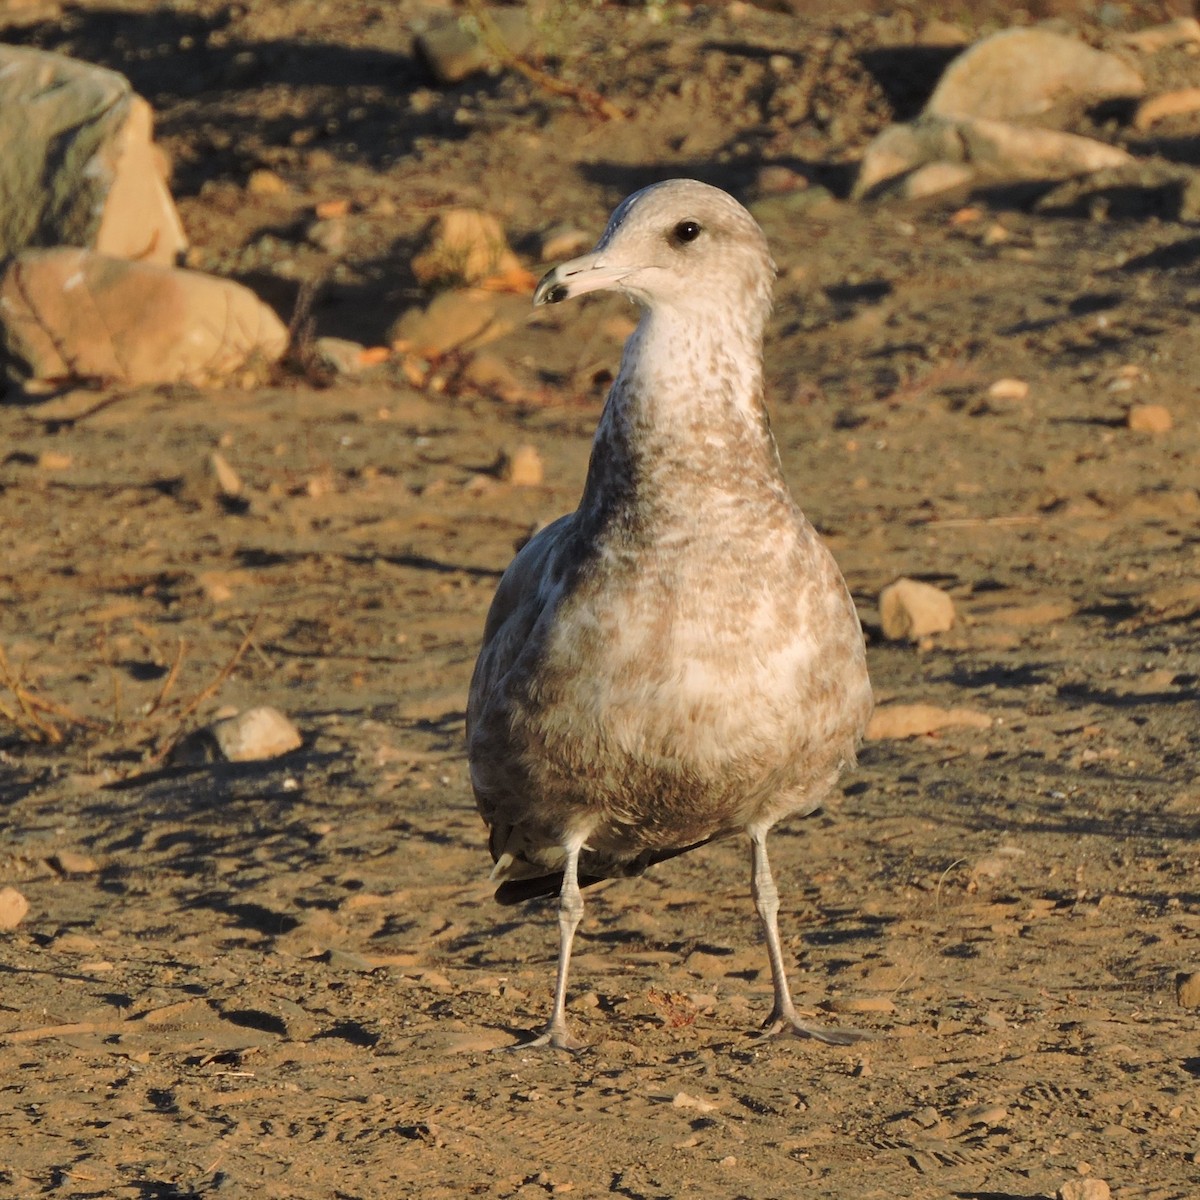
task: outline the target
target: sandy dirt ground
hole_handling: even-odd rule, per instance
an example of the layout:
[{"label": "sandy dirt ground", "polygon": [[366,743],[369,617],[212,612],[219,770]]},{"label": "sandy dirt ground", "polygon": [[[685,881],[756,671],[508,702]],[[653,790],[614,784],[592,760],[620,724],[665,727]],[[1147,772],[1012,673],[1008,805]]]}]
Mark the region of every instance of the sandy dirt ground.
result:
[{"label": "sandy dirt ground", "polygon": [[[408,267],[430,218],[452,202],[494,210],[534,272],[541,235],[561,222],[594,236],[618,198],[653,178],[699,174],[754,205],[781,267],[767,366],[774,426],[793,491],[836,553],[864,618],[877,701],[970,709],[988,720],[908,740],[873,741],[826,810],[773,836],[785,945],[801,1010],[872,1034],[850,1049],[753,1036],[770,1005],[770,978],[749,896],[748,848],[731,841],[588,893],[569,999],[583,1053],[504,1051],[546,1016],[557,940],[552,905],[498,909],[463,759],[464,696],[487,605],[516,542],[576,503],[595,421],[631,312],[612,297],[528,314],[487,350],[521,385],[514,402],[435,364],[436,385],[414,388],[396,362],[349,382],[291,372],[257,389],[98,391],[0,405],[0,631],[12,720],[0,719],[0,880],[29,899],[28,917],[0,940],[0,1196],[61,1198],[574,1196],[1034,1200],[1091,1177],[1121,1200],[1193,1200],[1200,1192],[1200,1033],[1175,981],[1200,967],[1200,398],[1200,236],[1150,210],[1107,217],[1035,210],[1028,196],[851,205],[849,167],[874,131],[919,107],[941,64],[915,49],[912,16],[790,16],[746,6],[545,5],[538,38],[546,66],[632,114],[606,122],[512,74],[436,89],[411,54],[418,3],[181,3],[2,9],[6,40],[59,49],[124,70],[156,107],[196,265],[245,280],[290,317],[302,284],[322,282],[310,311],[317,331],[378,344],[399,312],[429,301]],[[170,746],[222,710],[276,704],[300,726],[304,747],[271,762],[224,765]],[[934,582],[954,595],[958,625],[916,646],[882,639],[876,597],[901,574]],[[1145,153],[1195,160],[1200,124],[1181,117],[1150,139],[1111,117],[1103,135]],[[545,482],[518,488],[495,474],[498,453],[525,443],[541,452]],[[350,201],[337,255],[307,237],[316,204]],[[1158,87],[1194,81],[1197,60],[1175,50],[1144,64]],[[764,162],[803,172],[812,186],[778,197],[755,189]],[[1138,402],[1166,405],[1174,427],[1157,435],[1129,429],[1125,413]],[[213,492],[205,463],[218,449],[243,481],[236,503]],[[1110,4],[1110,26],[1073,24],[1094,41],[1146,21],[1148,9]],[[259,169],[287,186],[249,188]]]}]

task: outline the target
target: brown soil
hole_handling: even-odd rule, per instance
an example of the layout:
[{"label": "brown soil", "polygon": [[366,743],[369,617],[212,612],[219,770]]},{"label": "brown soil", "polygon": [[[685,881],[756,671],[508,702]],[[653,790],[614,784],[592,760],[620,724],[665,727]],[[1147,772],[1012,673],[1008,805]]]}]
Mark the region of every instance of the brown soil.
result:
[{"label": "brown soil", "polygon": [[[749,900],[746,847],[723,843],[588,894],[570,998],[584,1053],[500,1052],[545,1018],[556,952],[553,907],[501,910],[491,901],[484,836],[466,784],[462,728],[466,684],[495,580],[530,527],[573,507],[628,310],[614,298],[554,309],[489,347],[526,392],[516,405],[454,383],[453,362],[435,368],[444,390],[413,390],[396,364],[352,382],[289,376],[259,390],[99,392],[0,406],[0,643],[8,663],[0,728],[1,880],[29,898],[29,916],[0,942],[0,1195],[19,1197],[768,1197],[1034,1199],[1090,1172],[1123,1200],[1184,1200],[1200,1194],[1197,1015],[1176,1002],[1176,974],[1199,970],[1200,428],[1197,232],[1151,211],[1102,220],[1034,211],[1027,196],[870,206],[847,203],[848,166],[884,122],[912,114],[932,85],[938,55],[914,50],[911,17],[798,18],[751,8],[549,4],[537,37],[547,67],[635,113],[607,123],[513,75],[434,89],[411,56],[411,22],[427,5],[185,1],[6,11],[7,36],[121,68],[156,106],[196,264],[246,280],[290,316],[300,284],[324,279],[311,311],[317,331],[375,344],[403,308],[427,301],[407,266],[431,216],[451,202],[495,210],[533,269],[539,234],[561,221],[595,234],[618,198],[653,178],[697,174],[754,203],[782,268],[768,361],[774,423],[796,497],[830,540],[861,608],[878,699],[978,709],[992,725],[870,745],[828,810],[773,837],[786,943],[800,1006],[874,1035],[852,1049],[753,1038],[769,1004],[769,975]],[[165,752],[224,706],[274,703],[301,726],[304,749],[263,764],[219,765]],[[899,574],[933,581],[954,594],[961,623],[919,647],[882,641],[874,597]],[[316,202],[349,199],[346,252],[336,261],[304,238]],[[514,488],[491,472],[499,450],[529,442],[546,461],[545,485]],[[1200,126],[1181,118],[1134,148],[1194,160]],[[802,171],[808,190],[763,198],[753,184],[764,161]],[[240,501],[217,500],[204,464],[218,448],[246,485]],[[1180,49],[1148,64],[1156,88],[1190,83],[1196,62]],[[1126,428],[1130,404],[1165,404],[1175,428],[1155,436]],[[244,186],[264,166],[289,185],[266,196]],[[1025,399],[987,395],[1001,377],[1029,381]],[[1135,6],[1105,5],[1109,20],[1137,27]],[[1118,115],[1095,128],[1134,145]]]}]

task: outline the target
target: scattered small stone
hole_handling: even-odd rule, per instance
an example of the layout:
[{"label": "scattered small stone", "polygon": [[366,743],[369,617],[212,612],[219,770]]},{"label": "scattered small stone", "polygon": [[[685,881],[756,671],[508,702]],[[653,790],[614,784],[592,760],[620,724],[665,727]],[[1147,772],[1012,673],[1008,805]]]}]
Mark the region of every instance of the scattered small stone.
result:
[{"label": "scattered small stone", "polygon": [[44,451],[38,455],[37,465],[40,469],[48,471],[59,471],[69,469],[73,463],[73,459],[70,454],[58,451]]},{"label": "scattered small stone", "polygon": [[64,875],[79,875],[96,873],[100,869],[96,859],[86,854],[69,850],[64,850],[57,853],[48,860],[52,867]]},{"label": "scattered small stone", "polygon": [[[417,53],[437,82],[443,85],[455,84],[478,72],[499,67],[484,31],[465,22],[455,13],[433,18],[414,41]],[[492,7],[486,9],[488,17],[508,49],[519,55],[529,44],[532,36],[528,16],[524,8]]]},{"label": "scattered small stone", "polygon": [[502,453],[497,464],[497,473],[499,478],[516,486],[539,486],[544,480],[544,466],[540,453],[533,444],[521,444],[511,451]]},{"label": "scattered small stone", "polygon": [[246,181],[246,191],[252,195],[262,197],[283,195],[289,191],[289,187],[286,181],[274,171],[266,168],[257,168],[251,172]]},{"label": "scattered small stone", "polygon": [[1005,401],[1022,401],[1027,398],[1030,390],[1028,382],[1019,378],[1005,377],[995,381],[989,386],[987,394],[990,399]]},{"label": "scattered small stone", "polygon": [[9,931],[16,928],[28,913],[29,905],[24,895],[10,885],[0,889],[0,931]]},{"label": "scattered small stone", "polygon": [[906,639],[915,642],[928,635],[948,630],[953,626],[956,616],[953,600],[945,591],[930,584],[907,578],[901,578],[881,591],[879,598],[881,624],[884,636],[890,640]]},{"label": "scattered small stone", "polygon": [[345,220],[341,216],[323,219],[319,219],[309,224],[305,232],[306,240],[315,247],[331,255],[339,255],[345,252],[347,241],[347,228]]},{"label": "scattered small stone", "polygon": [[410,308],[395,322],[387,336],[395,350],[438,359],[451,350],[481,338],[500,335],[495,331],[498,313],[498,297],[493,293],[474,288],[462,290],[441,292],[426,308]]},{"label": "scattered small stone", "polygon": [[522,382],[517,373],[509,363],[498,355],[483,352],[472,355],[464,365],[458,376],[458,383],[472,388],[506,403],[519,403],[530,398],[530,389]]},{"label": "scattered small stone", "polygon": [[1135,129],[1143,131],[1162,120],[1174,116],[1189,115],[1200,109],[1200,88],[1193,87],[1160,94],[1142,101],[1135,112],[1132,122]]},{"label": "scattered small stone", "polygon": [[865,735],[868,740],[895,740],[927,735],[948,727],[990,728],[993,722],[991,717],[985,713],[964,707],[943,709],[932,704],[890,704],[876,710],[869,724]]},{"label": "scattered small stone", "polygon": [[[321,220],[328,220],[347,216],[351,210],[351,203],[349,199],[343,198],[334,198],[318,202],[314,206],[314,215]],[[378,214],[376,215],[394,215],[394,213]]]},{"label": "scattered small stone", "polygon": [[519,261],[509,246],[501,223],[494,215],[477,209],[457,208],[444,212],[432,226],[425,248],[412,260],[411,269],[418,282],[427,286],[450,286],[478,284],[487,279],[522,271]]},{"label": "scattered small stone", "polygon": [[453,990],[453,983],[444,973],[431,969],[421,970],[417,977],[417,982],[424,986],[439,990]]},{"label": "scattered small stone", "polygon": [[1179,45],[1200,45],[1200,22],[1194,17],[1179,17],[1174,20],[1125,35],[1121,40],[1127,45],[1142,53],[1153,54],[1167,48]]},{"label": "scattered small stone", "polygon": [[240,478],[222,454],[218,451],[214,451],[209,455],[208,464],[213,477],[221,494],[227,497],[239,497],[244,489]]},{"label": "scattered small stone", "polygon": [[319,360],[338,374],[354,375],[389,358],[391,353],[388,347],[374,347],[368,348],[352,340],[328,336],[315,338],[313,348]]},{"label": "scattered small stone", "polygon": [[1177,1002],[1181,1007],[1192,1008],[1200,1008],[1200,972],[1178,973],[1175,981]]},{"label": "scattered small stone", "polygon": [[1066,1181],[1057,1190],[1057,1200],[1110,1200],[1111,1192],[1108,1184],[1102,1180],[1088,1177]]},{"label": "scattered small stone", "polygon": [[773,163],[764,165],[759,169],[756,180],[757,190],[764,195],[773,195],[784,194],[807,188],[810,182],[804,175],[782,164]]},{"label": "scattered small stone", "polygon": [[232,599],[234,592],[230,582],[232,577],[229,572],[210,571],[200,573],[196,578],[196,582],[207,599],[211,602],[217,604],[225,603]]},{"label": "scattered small stone", "polygon": [[215,722],[207,730],[223,757],[230,762],[258,761],[278,757],[300,747],[303,739],[294,724],[278,710],[270,706],[257,706],[243,711],[236,716]]},{"label": "scattered small stone", "polygon": [[1171,412],[1167,407],[1157,404],[1140,404],[1131,406],[1127,414],[1127,425],[1130,431],[1157,434],[1166,433],[1172,429],[1173,423]]},{"label": "scattered small stone", "polygon": [[81,955],[94,953],[97,949],[97,943],[89,937],[81,933],[75,932],[68,932],[59,935],[51,941],[48,948],[55,952]]}]

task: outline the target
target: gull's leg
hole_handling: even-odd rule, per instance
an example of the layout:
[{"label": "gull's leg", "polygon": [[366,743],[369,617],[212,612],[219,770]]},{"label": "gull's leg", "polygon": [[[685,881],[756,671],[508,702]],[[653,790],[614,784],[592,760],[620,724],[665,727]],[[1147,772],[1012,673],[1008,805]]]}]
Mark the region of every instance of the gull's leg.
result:
[{"label": "gull's leg", "polygon": [[853,1031],[809,1025],[798,1018],[789,990],[778,928],[779,895],[770,869],[766,846],[767,829],[757,828],[749,831],[752,848],[752,896],[763,927],[773,979],[774,1001],[772,1012],[764,1025],[764,1036],[786,1033],[812,1038],[831,1045],[847,1045],[859,1040],[863,1035]]},{"label": "gull's leg", "polygon": [[578,861],[582,839],[569,846],[560,893],[558,919],[560,938],[555,994],[552,1012],[549,1021],[539,1036],[514,1048],[546,1046],[575,1051],[586,1045],[572,1036],[566,1023],[565,1008],[570,958],[575,933],[584,911],[584,905],[577,878]]}]

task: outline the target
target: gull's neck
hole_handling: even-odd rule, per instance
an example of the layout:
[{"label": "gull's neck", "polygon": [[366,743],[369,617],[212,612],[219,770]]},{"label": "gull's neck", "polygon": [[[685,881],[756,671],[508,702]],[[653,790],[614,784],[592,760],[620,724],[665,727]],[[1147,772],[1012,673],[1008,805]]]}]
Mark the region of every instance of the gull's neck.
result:
[{"label": "gull's neck", "polygon": [[731,309],[698,312],[666,308],[647,310],[626,345],[619,373],[611,389],[597,430],[581,509],[598,513],[620,506],[651,512],[667,508],[681,512],[712,499],[715,492],[773,497],[790,506],[762,396],[762,322],[753,315]]}]

